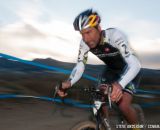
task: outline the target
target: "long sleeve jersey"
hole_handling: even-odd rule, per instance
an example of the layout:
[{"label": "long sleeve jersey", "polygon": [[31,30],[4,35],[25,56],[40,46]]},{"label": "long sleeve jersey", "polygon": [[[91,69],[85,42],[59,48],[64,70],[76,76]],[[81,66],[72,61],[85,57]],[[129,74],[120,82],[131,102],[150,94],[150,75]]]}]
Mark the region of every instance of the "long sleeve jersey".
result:
[{"label": "long sleeve jersey", "polygon": [[79,52],[77,63],[72,72],[70,76],[71,85],[75,84],[81,77],[85,69],[85,65],[87,61],[88,57],[88,53],[89,51],[91,52],[104,62],[107,66],[108,67],[114,70],[117,70],[121,72],[119,80],[117,81],[124,89],[126,85],[135,78],[141,68],[139,60],[134,56],[129,46],[128,41],[125,35],[120,31],[114,28],[108,28],[110,29],[103,30],[102,33],[102,39],[100,43],[93,49],[90,49],[88,45],[82,39],[80,43]]}]

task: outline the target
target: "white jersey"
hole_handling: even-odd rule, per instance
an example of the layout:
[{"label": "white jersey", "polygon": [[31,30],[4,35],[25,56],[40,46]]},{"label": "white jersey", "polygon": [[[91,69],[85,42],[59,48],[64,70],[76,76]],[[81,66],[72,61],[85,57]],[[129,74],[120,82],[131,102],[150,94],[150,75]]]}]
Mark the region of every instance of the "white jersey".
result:
[{"label": "white jersey", "polygon": [[81,41],[79,51],[78,59],[77,63],[72,72],[70,76],[71,85],[72,85],[78,81],[81,77],[85,69],[85,65],[87,61],[89,51],[96,55],[96,56],[104,62],[107,66],[108,67],[114,70],[117,70],[121,72],[121,76],[119,80],[117,82],[124,88],[128,83],[134,79],[140,70],[141,67],[140,64],[139,60],[134,56],[128,44],[128,41],[124,34],[118,30],[114,28],[108,28],[110,29],[103,30],[102,33],[102,41],[98,44],[96,48],[92,49],[90,49],[86,43],[82,40]]}]

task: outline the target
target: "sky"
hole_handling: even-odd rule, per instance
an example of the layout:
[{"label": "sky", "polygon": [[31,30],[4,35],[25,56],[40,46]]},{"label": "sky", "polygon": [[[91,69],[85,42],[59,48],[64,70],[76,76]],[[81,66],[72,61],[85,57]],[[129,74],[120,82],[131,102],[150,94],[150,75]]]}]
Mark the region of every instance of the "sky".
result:
[{"label": "sky", "polygon": [[[77,62],[78,51],[81,35],[75,31],[72,25],[75,17],[82,11],[87,9],[92,8],[98,11],[101,16],[102,20],[101,25],[103,29],[114,27],[119,29],[126,34],[129,40],[131,46],[139,58],[141,62],[143,67],[158,69],[160,68],[160,18],[159,14],[160,10],[160,0],[136,0],[132,1],[126,0],[62,0],[5,0],[0,0],[0,53],[3,53],[18,57],[27,60],[32,60],[36,58],[47,58],[49,57],[58,60],[68,62]],[[90,53],[88,63],[93,64],[102,64],[102,62],[96,58],[93,54]]]}]

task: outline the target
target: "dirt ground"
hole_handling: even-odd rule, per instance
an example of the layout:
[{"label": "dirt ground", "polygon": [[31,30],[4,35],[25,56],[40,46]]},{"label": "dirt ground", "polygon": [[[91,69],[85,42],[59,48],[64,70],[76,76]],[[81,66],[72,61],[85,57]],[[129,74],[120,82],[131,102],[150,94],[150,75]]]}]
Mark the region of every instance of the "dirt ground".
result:
[{"label": "dirt ground", "polygon": [[[50,102],[47,102],[34,99],[17,99],[11,100],[1,99],[0,102],[0,130],[70,130],[73,126],[79,122],[86,120],[90,117],[91,113],[90,109],[84,108],[80,108],[68,106],[61,104],[54,104]],[[149,109],[145,109],[146,124],[153,125],[160,125],[160,110],[158,109],[153,109],[155,110]]]}]

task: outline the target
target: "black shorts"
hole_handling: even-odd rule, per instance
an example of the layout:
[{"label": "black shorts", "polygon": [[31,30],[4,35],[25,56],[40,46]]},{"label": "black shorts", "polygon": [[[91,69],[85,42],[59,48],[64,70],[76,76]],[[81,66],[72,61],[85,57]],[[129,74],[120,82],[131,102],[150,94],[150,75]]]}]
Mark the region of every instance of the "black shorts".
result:
[{"label": "black shorts", "polygon": [[[123,74],[123,73],[122,71],[114,70],[111,69],[106,67],[101,77],[100,82],[102,84],[112,84],[114,82],[118,81],[120,78],[121,74]],[[138,86],[140,78],[140,72],[131,82],[127,84],[123,90],[124,91],[130,93],[128,94],[132,94],[136,93],[136,89]]]}]

